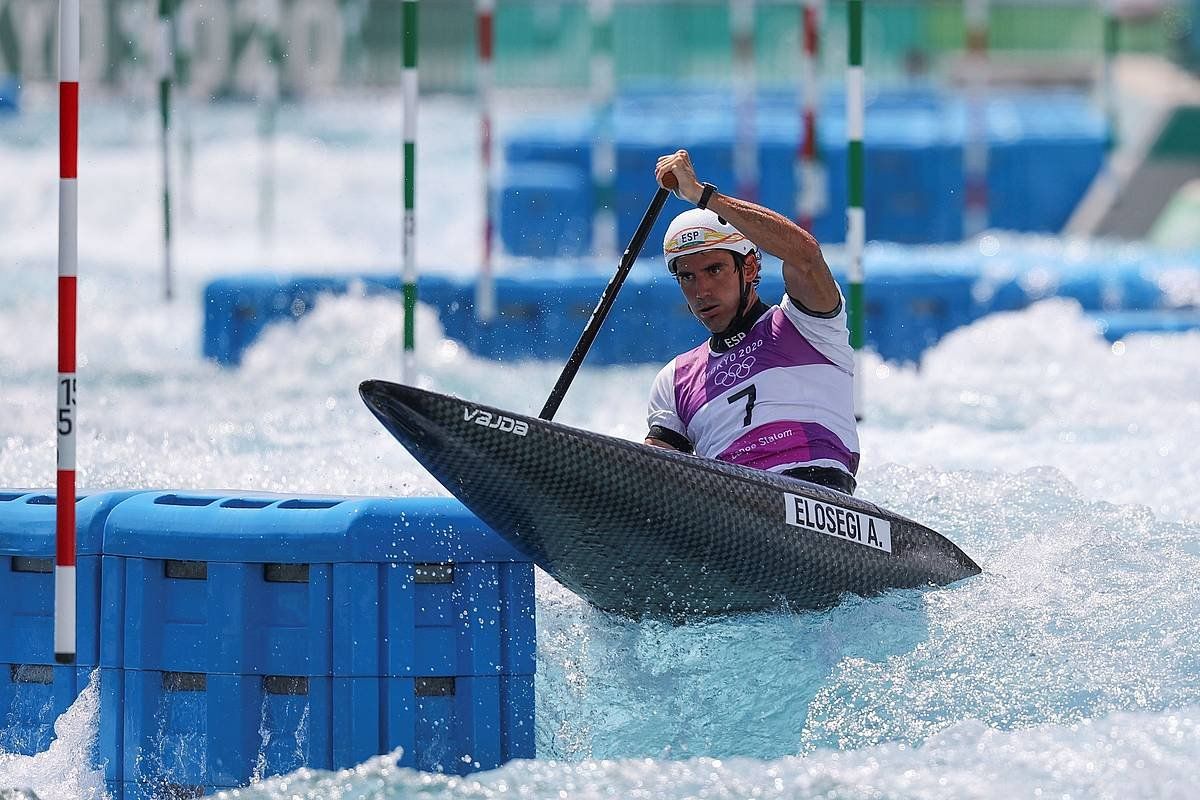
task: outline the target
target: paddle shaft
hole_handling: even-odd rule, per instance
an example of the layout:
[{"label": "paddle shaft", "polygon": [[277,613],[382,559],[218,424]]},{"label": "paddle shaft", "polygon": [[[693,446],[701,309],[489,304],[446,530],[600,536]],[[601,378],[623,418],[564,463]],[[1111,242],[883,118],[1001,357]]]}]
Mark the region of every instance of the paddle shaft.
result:
[{"label": "paddle shaft", "polygon": [[605,289],[539,416],[545,420],[552,420],[615,301],[617,295],[670,193],[665,188],[658,188],[622,257],[616,272]]}]

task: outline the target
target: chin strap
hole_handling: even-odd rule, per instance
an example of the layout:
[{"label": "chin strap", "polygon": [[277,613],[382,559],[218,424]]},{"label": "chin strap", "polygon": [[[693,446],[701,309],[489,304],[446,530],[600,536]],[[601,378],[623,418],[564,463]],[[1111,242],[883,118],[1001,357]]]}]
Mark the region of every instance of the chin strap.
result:
[{"label": "chin strap", "polygon": [[751,307],[749,303],[749,297],[752,286],[744,283],[737,313],[727,328],[723,331],[710,335],[710,345],[715,352],[724,352],[734,347],[744,339],[752,325],[769,309],[759,297]]}]

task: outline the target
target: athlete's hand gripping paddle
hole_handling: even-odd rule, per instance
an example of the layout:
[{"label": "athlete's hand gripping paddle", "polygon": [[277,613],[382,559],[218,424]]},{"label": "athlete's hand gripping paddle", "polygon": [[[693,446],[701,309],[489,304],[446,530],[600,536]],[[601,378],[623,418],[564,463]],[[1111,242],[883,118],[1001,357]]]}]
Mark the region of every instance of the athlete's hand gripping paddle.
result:
[{"label": "athlete's hand gripping paddle", "polygon": [[[616,272],[604,291],[540,414],[541,419],[552,420],[568,389],[615,301],[617,295],[670,193],[667,188],[658,188],[621,259]],[[674,176],[669,174],[663,178],[664,184],[674,181]]]}]

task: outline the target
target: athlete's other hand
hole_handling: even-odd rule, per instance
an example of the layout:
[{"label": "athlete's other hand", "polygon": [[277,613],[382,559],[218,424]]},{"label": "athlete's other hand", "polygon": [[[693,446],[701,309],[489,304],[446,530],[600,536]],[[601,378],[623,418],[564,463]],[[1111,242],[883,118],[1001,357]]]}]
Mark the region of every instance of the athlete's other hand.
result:
[{"label": "athlete's other hand", "polygon": [[698,180],[687,150],[679,149],[675,153],[659,157],[655,170],[655,177],[659,185],[671,191],[679,198],[693,204],[698,202],[704,189]]}]

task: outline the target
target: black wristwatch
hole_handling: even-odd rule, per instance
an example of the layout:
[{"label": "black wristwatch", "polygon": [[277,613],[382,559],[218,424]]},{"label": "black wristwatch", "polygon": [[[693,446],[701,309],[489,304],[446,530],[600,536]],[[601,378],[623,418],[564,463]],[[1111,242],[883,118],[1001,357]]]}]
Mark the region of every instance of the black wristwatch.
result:
[{"label": "black wristwatch", "polygon": [[703,188],[703,191],[699,200],[696,205],[700,209],[706,209],[709,202],[713,194],[718,189],[715,185],[706,182],[702,184]]}]

